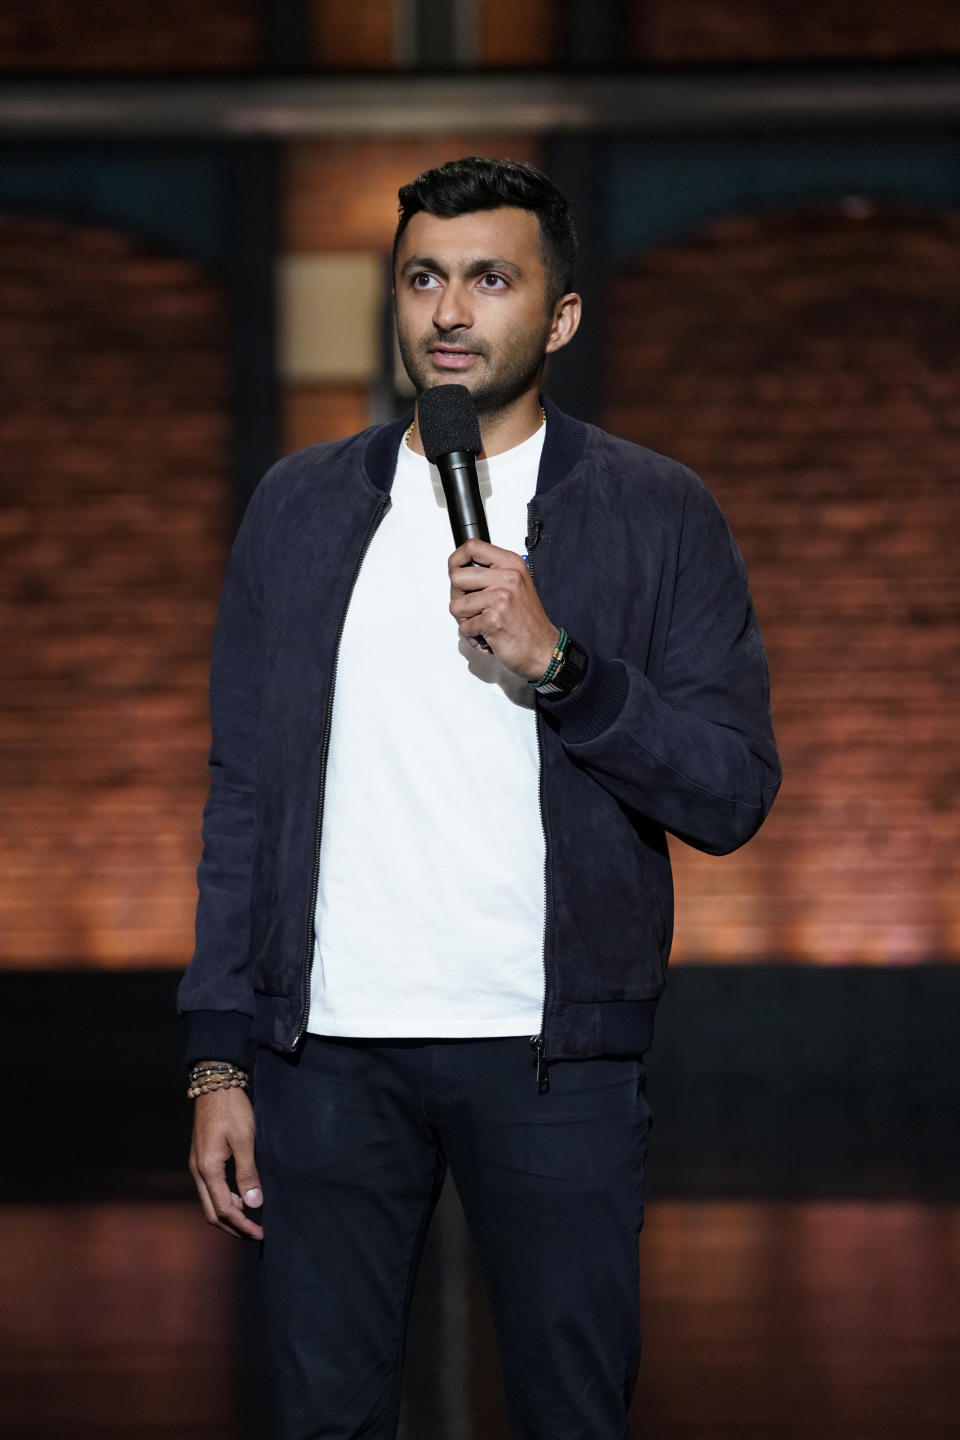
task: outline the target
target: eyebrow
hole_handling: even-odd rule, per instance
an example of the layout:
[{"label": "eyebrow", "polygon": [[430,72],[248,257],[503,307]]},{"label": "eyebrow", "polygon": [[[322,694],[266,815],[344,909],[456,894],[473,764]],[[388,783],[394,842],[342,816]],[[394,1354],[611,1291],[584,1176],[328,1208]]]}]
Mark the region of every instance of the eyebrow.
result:
[{"label": "eyebrow", "polygon": [[[468,261],[463,272],[467,278],[474,278],[492,271],[503,271],[517,278],[522,277],[523,272],[518,266],[502,257],[492,256],[479,256]],[[400,274],[404,276],[414,270],[427,270],[443,278],[448,278],[448,270],[437,258],[429,256],[411,256],[401,268]]]}]

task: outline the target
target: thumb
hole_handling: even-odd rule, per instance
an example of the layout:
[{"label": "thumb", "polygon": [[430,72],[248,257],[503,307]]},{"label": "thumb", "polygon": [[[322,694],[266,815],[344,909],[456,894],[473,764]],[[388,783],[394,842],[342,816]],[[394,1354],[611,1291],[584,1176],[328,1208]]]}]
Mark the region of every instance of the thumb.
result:
[{"label": "thumb", "polygon": [[259,1208],[263,1203],[259,1177],[255,1164],[252,1146],[247,1141],[242,1145],[238,1145],[234,1154],[235,1164],[236,1182],[245,1205],[251,1208]]}]

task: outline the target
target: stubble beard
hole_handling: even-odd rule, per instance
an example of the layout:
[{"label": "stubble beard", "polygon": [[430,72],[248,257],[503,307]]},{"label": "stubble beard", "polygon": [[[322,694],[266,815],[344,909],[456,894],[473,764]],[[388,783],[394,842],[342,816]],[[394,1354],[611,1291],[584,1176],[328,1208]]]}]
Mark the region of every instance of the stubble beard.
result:
[{"label": "stubble beard", "polygon": [[[504,411],[534,387],[545,360],[545,349],[551,322],[545,321],[542,333],[532,336],[528,333],[511,338],[500,347],[499,362],[491,366],[489,348],[476,342],[468,343],[456,335],[446,336],[437,332],[413,343],[397,328],[398,347],[405,370],[419,397],[426,390],[442,384],[464,384],[471,394],[478,415],[488,418]],[[485,362],[486,376],[474,384],[469,383],[470,377],[453,370],[448,377],[431,371],[429,347],[440,342],[455,346],[459,343],[475,351]]]}]

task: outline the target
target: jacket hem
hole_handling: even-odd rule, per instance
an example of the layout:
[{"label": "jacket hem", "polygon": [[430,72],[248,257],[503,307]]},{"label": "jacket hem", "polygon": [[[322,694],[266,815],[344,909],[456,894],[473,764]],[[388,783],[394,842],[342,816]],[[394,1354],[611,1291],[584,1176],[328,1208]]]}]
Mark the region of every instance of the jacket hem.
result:
[{"label": "jacket hem", "polygon": [[544,1048],[548,1060],[579,1059],[618,1055],[643,1055],[653,1043],[654,1017],[659,997],[645,999],[596,1002],[561,1002],[551,1006],[545,1027]]},{"label": "jacket hem", "polygon": [[[548,1012],[544,1032],[546,1056],[550,1061],[620,1055],[637,1056],[644,1054],[652,1045],[655,1013],[659,999],[657,995],[633,1000],[576,1002],[551,1002]],[[212,1030],[203,1027],[201,1017],[244,1022],[249,1043],[264,1045],[281,1053],[291,1053],[291,1046],[285,1037],[288,1027],[284,1024],[286,1005],[280,998],[257,995],[257,1018],[252,1025],[248,1016],[196,1011],[191,1018],[206,1037]],[[224,1054],[222,1058],[241,1063],[239,1056]],[[221,1058],[219,1054],[196,1055],[191,1058]]]}]

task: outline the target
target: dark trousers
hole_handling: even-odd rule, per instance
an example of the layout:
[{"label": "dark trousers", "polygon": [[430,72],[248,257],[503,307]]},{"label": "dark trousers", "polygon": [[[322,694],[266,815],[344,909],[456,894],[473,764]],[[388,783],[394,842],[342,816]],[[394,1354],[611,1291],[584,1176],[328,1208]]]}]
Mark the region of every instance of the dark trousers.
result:
[{"label": "dark trousers", "polygon": [[599,1059],[551,1064],[549,1092],[537,1093],[528,1038],[381,1042],[308,1037],[296,1060],[263,1049],[257,1059],[255,1089],[257,1159],[264,1192],[263,1271],[271,1358],[283,1440],[391,1440],[396,1435],[406,1323],[412,1288],[428,1225],[449,1164],[488,1288],[514,1440],[624,1440],[640,1354],[637,1239],[643,1221],[643,1182],[649,1114],[640,1059]]}]

